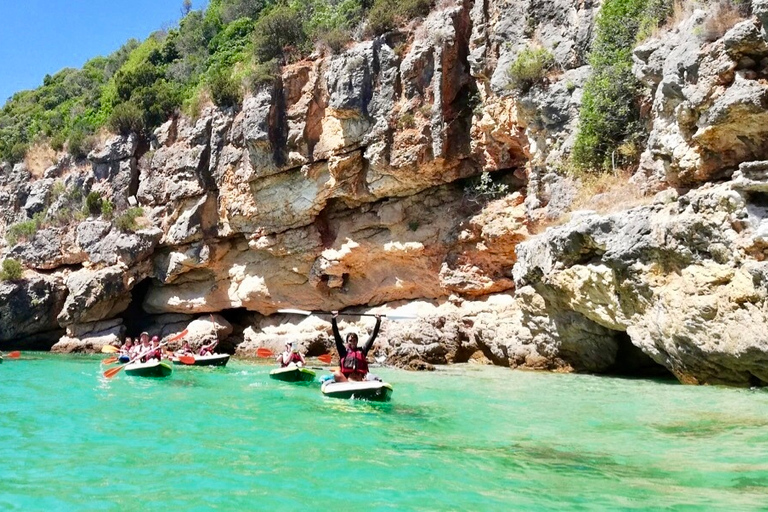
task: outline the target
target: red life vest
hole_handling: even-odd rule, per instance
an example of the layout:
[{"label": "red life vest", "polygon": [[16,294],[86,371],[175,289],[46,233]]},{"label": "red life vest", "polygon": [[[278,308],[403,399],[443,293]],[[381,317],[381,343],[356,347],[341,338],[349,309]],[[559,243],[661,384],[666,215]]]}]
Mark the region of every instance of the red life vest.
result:
[{"label": "red life vest", "polygon": [[364,376],[368,373],[368,366],[367,361],[361,349],[358,349],[353,351],[349,350],[348,351],[341,365],[341,371],[344,376],[354,373],[358,373]]},{"label": "red life vest", "polygon": [[287,366],[291,363],[297,363],[302,362],[302,360],[300,354],[295,352],[291,352],[291,354],[287,361],[283,360],[282,364],[282,368]]}]

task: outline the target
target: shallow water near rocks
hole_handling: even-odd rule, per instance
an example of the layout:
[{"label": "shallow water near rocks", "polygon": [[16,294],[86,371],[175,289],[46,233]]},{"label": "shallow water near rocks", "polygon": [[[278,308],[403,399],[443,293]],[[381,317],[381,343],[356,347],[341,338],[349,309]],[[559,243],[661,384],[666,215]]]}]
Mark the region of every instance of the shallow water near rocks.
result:
[{"label": "shallow water near rocks", "polygon": [[25,354],[26,359],[3,362],[0,373],[0,510],[208,510],[330,508],[437,510],[514,510],[757,509],[768,505],[768,394],[762,391],[683,386],[667,382],[513,371],[507,369],[458,365],[427,374],[378,368],[374,370],[395,387],[392,403],[381,404],[323,398],[317,385],[295,385],[269,380],[270,366],[233,360],[226,369],[177,368],[172,378],[159,380],[134,378],[121,374],[109,381],[101,377],[100,358]]}]

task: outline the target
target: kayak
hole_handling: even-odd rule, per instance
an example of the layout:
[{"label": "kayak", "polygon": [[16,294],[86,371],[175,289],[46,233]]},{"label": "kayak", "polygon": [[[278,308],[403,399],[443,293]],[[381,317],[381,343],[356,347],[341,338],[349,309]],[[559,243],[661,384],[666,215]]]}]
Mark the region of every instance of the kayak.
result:
[{"label": "kayak", "polygon": [[321,390],[324,396],[343,399],[357,399],[373,401],[386,401],[390,400],[393,390],[392,386],[388,383],[380,381],[357,381],[337,382],[330,380],[322,383]]},{"label": "kayak", "polygon": [[[231,356],[228,354],[213,354],[209,355],[203,356],[196,355],[192,356],[195,360],[194,364],[187,366],[226,366]],[[172,357],[171,360],[175,365],[187,365],[182,362],[176,357]]]},{"label": "kayak", "polygon": [[138,362],[129,364],[125,366],[125,371],[127,375],[145,377],[166,377],[172,375],[173,367],[167,360],[159,361],[153,359],[143,363]]},{"label": "kayak", "polygon": [[315,372],[303,367],[298,367],[293,365],[283,368],[278,368],[270,371],[270,377],[277,380],[288,382],[310,382],[314,380],[315,376]]}]

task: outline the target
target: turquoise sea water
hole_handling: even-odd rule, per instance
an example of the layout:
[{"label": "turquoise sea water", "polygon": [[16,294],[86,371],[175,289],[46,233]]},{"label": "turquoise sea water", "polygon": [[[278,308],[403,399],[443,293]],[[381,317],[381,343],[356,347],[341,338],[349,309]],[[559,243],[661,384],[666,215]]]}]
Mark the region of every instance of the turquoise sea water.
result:
[{"label": "turquoise sea water", "polygon": [[270,366],[234,361],[225,369],[179,368],[169,380],[131,378],[122,373],[109,382],[101,377],[100,358],[23,354],[34,358],[0,364],[0,510],[298,510],[302,509],[439,510],[744,510],[768,508],[768,392],[689,386],[640,380],[525,372],[474,366],[452,366],[428,374],[379,368],[375,370],[395,387],[392,403],[380,404],[322,398],[318,386],[295,385],[269,380]]}]

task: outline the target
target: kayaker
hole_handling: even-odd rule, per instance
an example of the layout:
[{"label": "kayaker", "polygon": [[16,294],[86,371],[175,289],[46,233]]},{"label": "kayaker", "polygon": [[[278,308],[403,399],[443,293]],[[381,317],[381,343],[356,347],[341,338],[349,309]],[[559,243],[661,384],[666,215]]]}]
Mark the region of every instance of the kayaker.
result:
[{"label": "kayaker", "polygon": [[376,323],[373,332],[362,348],[358,347],[358,337],[356,333],[352,332],[347,334],[345,347],[340,334],[337,323],[338,311],[332,311],[332,329],[337,350],[339,354],[340,362],[340,370],[333,373],[335,382],[345,382],[349,380],[361,381],[365,379],[368,372],[367,354],[378,334],[381,322],[381,315],[376,315]]},{"label": "kayaker", "polygon": [[140,344],[137,349],[137,355],[141,355],[141,363],[146,362],[150,357],[152,346],[151,348],[149,334],[146,332],[142,332],[140,336]]},{"label": "kayaker", "polygon": [[202,346],[199,351],[199,355],[202,356],[213,355],[213,351],[214,347],[218,344],[218,340],[216,340],[211,343],[207,345]]},{"label": "kayaker", "polygon": [[148,355],[148,359],[153,359],[162,360],[162,351],[160,345],[160,340],[158,336],[153,336],[151,339],[151,344],[152,352]]},{"label": "kayaker", "polygon": [[120,354],[130,356],[132,352],[133,348],[133,342],[131,337],[126,337],[124,343],[120,349]]},{"label": "kayaker", "polygon": [[182,346],[177,352],[178,355],[193,355],[194,353],[188,341],[184,341],[183,345]]},{"label": "kayaker", "polygon": [[293,363],[297,366],[302,366],[306,364],[304,356],[300,354],[298,348],[293,346],[293,342],[286,342],[285,347],[285,351],[277,356],[277,362],[281,364],[281,367],[286,367],[292,363]]}]

